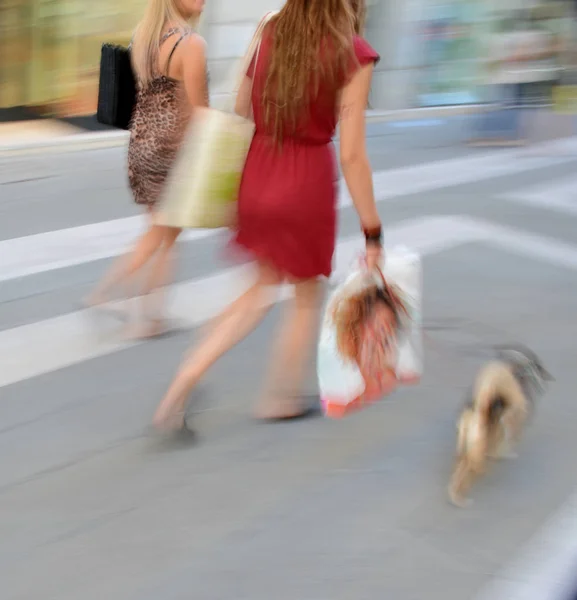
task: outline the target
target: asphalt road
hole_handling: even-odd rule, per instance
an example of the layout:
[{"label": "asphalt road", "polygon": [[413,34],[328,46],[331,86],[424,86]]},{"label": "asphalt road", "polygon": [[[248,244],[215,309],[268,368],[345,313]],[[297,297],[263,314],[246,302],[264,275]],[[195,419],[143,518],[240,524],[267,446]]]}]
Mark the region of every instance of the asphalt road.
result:
[{"label": "asphalt road", "polygon": [[[422,127],[373,127],[370,145],[379,208],[390,244],[403,243],[423,253],[426,368],[424,382],[343,421],[313,420],[268,426],[251,421],[250,412],[266,364],[267,348],[283,303],[275,307],[261,328],[213,369],[203,386],[203,399],[194,420],[199,436],[194,446],[161,442],[146,430],[154,409],[198,325],[207,320],[242,284],[244,272],[223,259],[224,234],[190,238],[182,243],[173,311],[185,327],[162,340],[128,345],[112,329],[98,330],[78,309],[78,301],[137,232],[140,225],[126,186],[123,150],[115,149],[0,161],[0,595],[3,600],[170,600],[196,598],[203,600],[469,600],[493,585],[530,578],[540,561],[519,568],[514,577],[502,571],[569,497],[577,484],[574,392],[577,291],[577,146],[573,141],[518,150],[469,150],[459,143],[464,134],[461,122],[447,126],[431,123]],[[545,396],[516,461],[498,465],[474,492],[474,506],[461,512],[448,504],[444,495],[453,457],[455,417],[473,373],[495,342],[522,341],[538,352],[557,379]],[[357,219],[344,198],[341,214],[337,276],[345,271],[360,244]],[[313,364],[308,392],[316,394]],[[513,600],[498,589],[490,598]]]}]

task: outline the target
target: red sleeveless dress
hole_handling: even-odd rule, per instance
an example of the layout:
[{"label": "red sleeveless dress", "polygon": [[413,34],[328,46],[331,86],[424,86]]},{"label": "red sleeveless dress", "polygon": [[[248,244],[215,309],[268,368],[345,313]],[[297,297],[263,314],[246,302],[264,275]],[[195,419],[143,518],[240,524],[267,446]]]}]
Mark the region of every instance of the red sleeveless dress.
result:
[{"label": "red sleeveless dress", "polygon": [[[269,28],[263,37],[256,67],[253,60],[247,75],[253,79],[252,101],[256,130],[248,155],[240,187],[238,206],[238,218],[233,243],[247,251],[253,258],[273,266],[286,276],[296,279],[330,276],[336,237],[338,173],[332,140],[337,124],[337,94],[321,87],[315,100],[299,123],[294,135],[284,140],[281,150],[274,145],[265,125],[261,100],[267,73],[274,29]],[[360,67],[379,60],[379,56],[364,39],[358,37],[353,41],[357,60],[343,79],[343,84]]]}]

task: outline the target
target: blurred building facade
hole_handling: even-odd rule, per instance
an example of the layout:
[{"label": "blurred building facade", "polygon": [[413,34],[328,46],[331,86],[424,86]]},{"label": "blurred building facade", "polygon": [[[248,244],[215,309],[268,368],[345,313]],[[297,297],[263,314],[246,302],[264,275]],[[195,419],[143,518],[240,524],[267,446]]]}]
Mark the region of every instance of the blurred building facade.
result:
[{"label": "blurred building facade", "polygon": [[0,108],[15,106],[51,107],[58,112],[81,114],[94,111],[97,87],[100,46],[104,40],[126,44],[144,5],[143,0],[99,0],[95,2],[85,2],[81,0],[1,0],[0,8]]},{"label": "blurred building facade", "polygon": [[[509,10],[532,7],[538,4],[559,5],[562,12],[568,4],[553,0],[387,0],[367,0],[369,7],[366,36],[382,57],[375,74],[371,102],[373,109],[388,109],[468,103],[477,101],[477,89],[482,77],[485,43],[497,15]],[[147,0],[101,0],[89,3],[78,0],[1,0],[0,6],[0,108],[19,106],[47,107],[59,114],[88,114],[95,111],[100,47],[105,40],[126,44]],[[279,8],[283,0],[208,0],[200,31],[207,39],[212,93],[216,99],[231,89],[234,68],[246,47],[258,20],[268,10]]]}]

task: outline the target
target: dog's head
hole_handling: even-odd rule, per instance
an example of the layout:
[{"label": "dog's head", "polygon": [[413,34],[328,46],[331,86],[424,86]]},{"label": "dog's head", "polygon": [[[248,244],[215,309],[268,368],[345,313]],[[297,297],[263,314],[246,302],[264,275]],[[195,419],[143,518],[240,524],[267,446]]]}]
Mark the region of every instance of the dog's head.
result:
[{"label": "dog's head", "polygon": [[499,358],[511,366],[515,375],[521,383],[529,386],[540,393],[544,391],[546,382],[554,381],[553,376],[546,370],[538,356],[528,348],[517,344],[513,345],[500,346],[496,348]]}]

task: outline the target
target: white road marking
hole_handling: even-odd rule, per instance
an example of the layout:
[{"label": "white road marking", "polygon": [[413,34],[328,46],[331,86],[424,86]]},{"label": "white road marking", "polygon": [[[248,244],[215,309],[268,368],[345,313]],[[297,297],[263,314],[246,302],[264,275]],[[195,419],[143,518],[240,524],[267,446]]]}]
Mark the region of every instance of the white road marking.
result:
[{"label": "white road marking", "polygon": [[[521,556],[501,575],[484,588],[476,600],[568,600],[570,592],[576,593],[577,584],[577,491],[561,510],[528,546]],[[577,270],[577,246],[543,238],[536,235],[490,223],[470,219],[470,226],[477,229],[478,238],[509,251],[571,269]]]},{"label": "white road marking", "polygon": [[[116,340],[103,340],[95,336],[84,310],[5,331],[0,333],[0,387],[5,386],[131,347],[137,344]],[[532,541],[518,559],[478,595],[476,600],[562,600],[574,591],[577,560],[577,492]],[[129,218],[51,232],[0,242],[0,281],[85,263],[120,254],[141,229],[143,222],[141,218]],[[453,248],[465,243],[478,242],[571,269],[577,269],[577,247],[515,229],[467,217],[439,217],[405,222],[385,232],[389,243],[410,246],[425,255]],[[375,189],[380,200],[388,200],[406,195],[533,169],[574,159],[570,157],[532,157],[520,159],[517,150],[471,159],[462,159],[375,173]],[[209,320],[245,286],[251,266],[243,266],[174,286],[173,313],[187,325],[194,326]],[[505,195],[508,200],[577,215],[577,179],[570,178],[557,184],[541,186]],[[335,272],[345,272],[361,247],[359,237],[338,242]],[[186,239],[200,239],[214,235],[215,231],[186,232]],[[350,206],[350,196],[342,194],[341,206]],[[285,288],[279,298],[290,296],[290,288]]]},{"label": "white road marking", "polygon": [[[91,327],[85,311],[79,311],[0,332],[0,387],[5,386],[76,364],[129,347],[136,343],[116,339],[112,340],[99,339]],[[250,264],[241,267],[225,270],[209,277],[196,279],[173,286],[174,298],[171,313],[186,326],[197,326],[213,317],[246,286],[247,277],[251,271]],[[444,250],[474,239],[478,234],[478,228],[457,217],[431,217],[402,223],[385,231],[389,245],[403,244],[411,247],[424,254]],[[362,241],[357,236],[339,242],[335,258],[336,270],[347,270],[354,259],[362,250]],[[286,298],[291,288],[283,290],[281,297]]]},{"label": "white road marking", "polygon": [[[73,365],[129,347],[134,344],[121,340],[107,341],[96,337],[87,320],[85,311],[80,311],[0,332],[0,387]],[[577,269],[577,247],[513,229],[463,216],[443,216],[409,220],[386,230],[386,239],[389,247],[401,244],[414,249],[424,255],[450,249],[465,243],[479,242],[572,269]],[[188,326],[196,326],[212,318],[235,296],[242,290],[251,271],[251,265],[225,270],[205,278],[196,279],[173,286],[174,294],[173,315]],[[362,240],[355,238],[341,240],[337,246],[335,261],[335,274],[344,273],[362,250]],[[282,299],[290,295],[290,287],[282,291]]]},{"label": "white road marking", "polygon": [[570,498],[529,543],[519,557],[496,578],[482,590],[475,600],[569,600],[573,598],[570,594],[575,594],[577,587],[577,491]]},{"label": "white road marking", "polygon": [[[145,221],[143,217],[138,216],[107,221],[11,239],[0,242],[0,282],[82,264],[121,255],[144,229]],[[194,241],[215,235],[216,230],[190,230],[183,233],[182,239]]]},{"label": "white road marking", "polygon": [[[386,200],[408,195],[510,175],[576,160],[577,155],[538,155],[517,149],[500,152],[493,152],[480,156],[461,158],[434,162],[387,171],[379,171],[374,174],[375,194],[379,201]],[[350,196],[343,194],[343,204],[350,205]]]},{"label": "white road marking", "polygon": [[504,194],[501,197],[507,200],[544,209],[573,215],[577,215],[577,176],[572,176],[568,178],[564,178],[559,181],[531,187]]},{"label": "white road marking", "polygon": [[577,246],[526,232],[522,230],[499,225],[480,219],[475,219],[464,216],[461,218],[463,223],[467,223],[472,231],[476,230],[476,234],[478,239],[513,253],[531,257],[536,260],[541,260],[570,269],[577,269]]},{"label": "white road marking", "polygon": [[[91,262],[120,255],[125,251],[142,230],[145,220],[140,217],[130,217],[0,241],[0,282]],[[379,202],[392,200],[404,196],[526,171],[575,160],[574,156],[531,156],[517,149],[491,153],[480,156],[452,159],[396,169],[380,171],[374,174],[375,194]],[[221,230],[195,230],[185,232],[183,240],[197,240],[215,235]],[[350,196],[341,182],[340,208],[352,205]],[[558,142],[553,147],[574,147],[575,141],[571,139]]]}]

